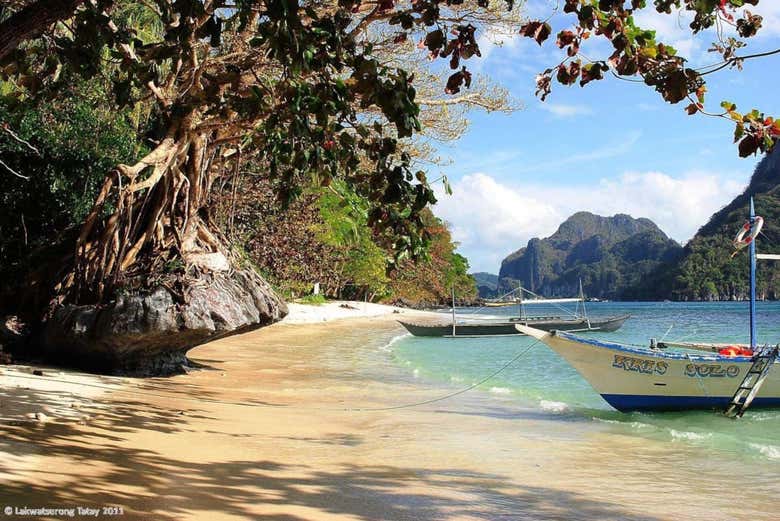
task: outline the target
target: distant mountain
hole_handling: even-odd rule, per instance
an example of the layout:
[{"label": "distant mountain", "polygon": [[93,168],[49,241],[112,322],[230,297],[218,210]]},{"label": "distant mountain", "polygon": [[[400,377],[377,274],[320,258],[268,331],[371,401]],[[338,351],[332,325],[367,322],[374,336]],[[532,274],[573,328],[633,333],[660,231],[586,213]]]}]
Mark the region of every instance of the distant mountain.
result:
[{"label": "distant mountain", "polygon": [[478,291],[479,298],[494,298],[498,296],[498,292],[497,290],[499,277],[497,275],[485,272],[477,272],[470,275],[475,279]]},{"label": "distant mountain", "polygon": [[[660,266],[630,292],[648,299],[701,300],[743,300],[748,298],[749,284],[749,268],[746,249],[732,258],[732,240],[748,216],[749,198],[753,196],[757,215],[764,217],[764,227],[756,242],[758,250],[768,253],[780,253],[780,147],[776,147],[774,151],[759,162],[746,190],[725,207],[713,215],[710,219],[687,244],[680,258],[666,266]],[[780,261],[759,261],[757,287],[758,298],[780,299]]]},{"label": "distant mountain", "polygon": [[526,246],[509,255],[502,263],[499,275],[499,292],[506,291],[519,285],[545,296],[570,296],[577,293],[580,278],[587,296],[603,298],[622,298],[627,290],[638,285],[644,276],[652,272],[661,265],[673,262],[681,255],[682,247],[670,238],[646,217],[637,219],[621,213],[611,217],[605,217],[586,212],[578,212],[567,219],[552,236],[544,239],[535,238],[530,240]]}]

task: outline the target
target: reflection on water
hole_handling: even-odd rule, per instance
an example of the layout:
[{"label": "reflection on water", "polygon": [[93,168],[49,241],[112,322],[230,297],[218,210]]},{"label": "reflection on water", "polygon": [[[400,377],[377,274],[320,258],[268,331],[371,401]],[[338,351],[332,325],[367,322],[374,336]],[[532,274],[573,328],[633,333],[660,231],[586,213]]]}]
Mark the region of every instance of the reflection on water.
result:
[{"label": "reflection on water", "polygon": [[[481,388],[499,400],[510,400],[519,407],[528,407],[571,424],[570,428],[591,431],[596,427],[601,433],[632,437],[637,440],[652,441],[683,447],[687,450],[704,450],[714,455],[736,461],[780,461],[780,410],[750,410],[741,420],[731,420],[713,412],[645,413],[622,414],[612,409],[570,365],[542,344],[537,344],[521,359]],[[715,342],[748,342],[747,302],[734,303],[596,303],[587,305],[591,317],[628,313],[633,314],[620,331],[612,333],[590,333],[590,337],[644,346],[648,345],[650,338],[681,341],[692,340]],[[464,386],[477,381],[499,368],[533,341],[526,337],[446,339],[407,336],[394,343],[391,350],[397,362],[419,378],[450,383],[454,386]],[[780,343],[780,303],[760,302],[758,306],[757,322],[760,342]],[[490,314],[517,314],[517,308],[489,309]]]}]

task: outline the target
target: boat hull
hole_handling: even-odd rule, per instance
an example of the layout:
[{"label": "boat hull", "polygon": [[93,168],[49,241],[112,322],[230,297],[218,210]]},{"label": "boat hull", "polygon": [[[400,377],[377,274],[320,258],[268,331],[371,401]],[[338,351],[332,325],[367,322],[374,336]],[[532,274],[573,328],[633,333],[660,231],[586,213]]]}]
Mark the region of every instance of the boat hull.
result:
[{"label": "boat hull", "polygon": [[[526,333],[542,341],[574,367],[611,406],[620,411],[662,411],[706,409],[725,409],[753,363],[750,357],[729,357],[725,356],[659,352],[582,338],[563,332],[548,333],[530,328],[519,327]],[[780,363],[775,362],[751,407],[780,407]]]},{"label": "boat hull", "polygon": [[[571,320],[518,320],[505,322],[485,323],[456,323],[454,336],[492,336],[515,335],[523,334],[516,329],[515,325],[527,325],[545,331],[557,330],[582,332],[589,331],[596,331],[611,332],[620,328],[631,315],[623,315],[599,320],[588,321],[583,319]],[[410,333],[416,336],[437,337],[453,337],[453,327],[451,323],[435,324],[418,324],[399,321]]]}]

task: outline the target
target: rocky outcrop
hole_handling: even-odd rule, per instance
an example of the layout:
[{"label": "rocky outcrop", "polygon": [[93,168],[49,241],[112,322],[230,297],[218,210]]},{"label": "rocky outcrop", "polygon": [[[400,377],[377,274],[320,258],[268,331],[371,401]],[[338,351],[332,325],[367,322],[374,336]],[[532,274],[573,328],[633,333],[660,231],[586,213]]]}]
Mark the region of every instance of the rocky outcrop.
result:
[{"label": "rocky outcrop", "polygon": [[[771,153],[765,156],[757,165],[748,185],[744,191],[711,217],[708,221],[687,244],[681,257],[677,261],[661,266],[642,280],[635,290],[638,295],[647,299],[698,300],[745,300],[749,298],[749,263],[747,259],[747,250],[733,257],[732,239],[748,217],[750,197],[754,199],[756,213],[764,218],[764,226],[756,242],[759,253],[780,253],[780,146],[776,146]],[[780,262],[759,262],[757,281],[757,295],[764,299],[780,299]]]},{"label": "rocky outcrop", "polygon": [[166,287],[161,286],[151,291],[123,294],[108,304],[79,306],[69,305],[59,308],[43,326],[39,342],[46,355],[63,363],[85,367],[102,372],[140,375],[167,374],[181,371],[187,363],[186,352],[197,345],[223,337],[252,330],[278,321],[287,314],[287,307],[268,284],[251,270],[211,273],[189,283],[182,298],[178,298]]},{"label": "rocky outcrop", "polygon": [[474,278],[477,286],[478,296],[481,298],[494,298],[499,295],[497,291],[498,283],[498,275],[485,272],[477,272],[469,274]]},{"label": "rocky outcrop", "polygon": [[563,222],[554,234],[544,239],[532,238],[526,246],[509,255],[502,263],[499,275],[499,292],[506,292],[520,285],[537,293],[552,296],[571,296],[578,292],[580,279],[587,295],[602,298],[625,298],[627,290],[633,287],[657,266],[675,260],[682,250],[681,246],[667,236],[651,221],[645,218],[636,219],[624,214],[605,217],[585,212],[578,212]]}]

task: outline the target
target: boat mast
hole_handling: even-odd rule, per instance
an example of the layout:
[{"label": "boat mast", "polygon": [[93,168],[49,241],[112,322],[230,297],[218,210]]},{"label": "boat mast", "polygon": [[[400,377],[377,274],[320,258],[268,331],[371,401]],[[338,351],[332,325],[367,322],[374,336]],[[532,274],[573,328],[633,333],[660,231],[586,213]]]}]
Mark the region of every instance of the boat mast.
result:
[{"label": "boat mast", "polygon": [[455,289],[454,282],[451,289],[452,303],[452,336],[455,337],[456,333],[456,323],[455,300]]},{"label": "boat mast", "polygon": [[522,286],[519,286],[519,296],[520,316],[521,320],[524,320],[524,316],[525,316],[524,312],[523,301],[523,290]]},{"label": "boat mast", "polygon": [[[749,243],[750,271],[750,346],[754,351],[756,347],[756,255],[755,238]],[[749,216],[751,229],[755,224],[755,212],[753,199],[751,196],[750,201],[750,212]]]},{"label": "boat mast", "polygon": [[582,284],[581,278],[579,278],[579,292],[580,300],[582,308],[582,316],[586,321],[588,325],[588,328],[590,328],[590,322],[588,318],[587,313],[585,302],[584,292]]}]

